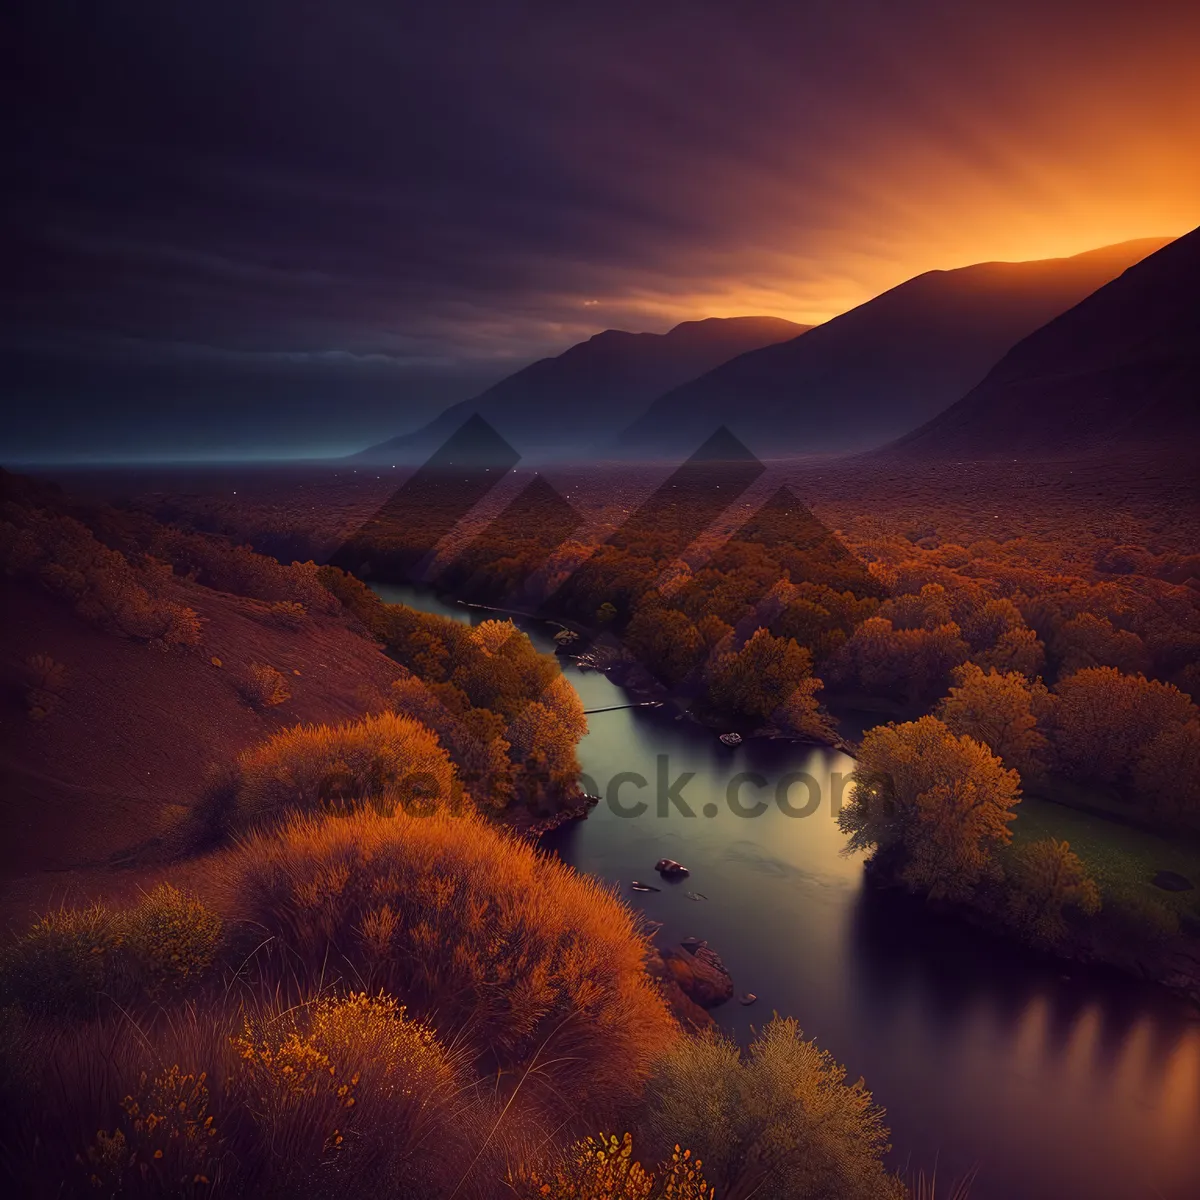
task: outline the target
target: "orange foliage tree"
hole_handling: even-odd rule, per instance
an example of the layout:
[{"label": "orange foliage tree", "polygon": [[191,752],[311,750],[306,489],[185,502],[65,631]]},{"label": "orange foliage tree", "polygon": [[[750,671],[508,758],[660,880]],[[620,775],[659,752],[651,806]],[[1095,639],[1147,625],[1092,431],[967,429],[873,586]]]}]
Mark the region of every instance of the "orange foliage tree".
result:
[{"label": "orange foliage tree", "polygon": [[1073,775],[1103,783],[1127,785],[1135,784],[1134,771],[1143,754],[1158,735],[1170,726],[1200,719],[1200,711],[1187,695],[1171,685],[1136,675],[1126,675],[1110,666],[1082,669],[1058,683],[1052,708],[1053,740],[1060,764]]},{"label": "orange foliage tree", "polygon": [[719,711],[760,720],[772,719],[790,732],[816,738],[827,736],[831,727],[829,720],[820,712],[815,693],[823,686],[812,673],[812,658],[809,651],[792,640],[774,636],[766,628],[758,628],[739,650],[718,651],[709,667],[709,699]]},{"label": "orange foliage tree", "polygon": [[1000,673],[993,668],[986,673],[976,664],[968,663],[954,670],[955,685],[939,705],[936,714],[954,734],[969,736],[989,747],[1008,766],[1028,778],[1043,771],[1048,742],[1037,728],[1032,688],[1025,676],[1016,672]]},{"label": "orange foliage tree", "polygon": [[1200,812],[1200,720],[1192,719],[1186,722],[1169,724],[1146,745],[1139,758],[1134,775],[1135,797],[1143,802],[1158,816],[1175,819]]},{"label": "orange foliage tree", "polygon": [[1009,825],[1020,797],[1019,776],[979,742],[968,736],[957,736],[938,719],[928,715],[913,723],[882,725],[866,731],[858,757],[851,798],[839,814],[839,823],[854,849],[871,851],[880,861],[889,863],[909,887],[933,898],[968,899],[979,882],[999,875],[993,852],[1011,840]]},{"label": "orange foliage tree", "polygon": [[970,651],[957,625],[952,622],[934,627],[898,629],[886,617],[876,616],[862,622],[834,658],[831,675],[846,688],[872,696],[891,698],[911,707],[925,704],[945,692],[952,669],[966,660]]}]

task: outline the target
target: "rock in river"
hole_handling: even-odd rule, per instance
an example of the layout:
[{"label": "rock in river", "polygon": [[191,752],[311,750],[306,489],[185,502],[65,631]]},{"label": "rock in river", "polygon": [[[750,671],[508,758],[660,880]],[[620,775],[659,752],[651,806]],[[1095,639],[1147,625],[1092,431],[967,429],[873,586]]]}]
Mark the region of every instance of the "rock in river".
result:
[{"label": "rock in river", "polygon": [[656,861],[655,870],[667,878],[686,878],[690,873],[689,869],[672,859],[664,858]]}]

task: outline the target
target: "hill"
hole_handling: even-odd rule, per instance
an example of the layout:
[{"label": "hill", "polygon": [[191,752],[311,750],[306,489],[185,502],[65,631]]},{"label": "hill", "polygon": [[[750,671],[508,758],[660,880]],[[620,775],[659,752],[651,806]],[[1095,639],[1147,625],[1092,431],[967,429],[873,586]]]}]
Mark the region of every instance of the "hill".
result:
[{"label": "hill", "polygon": [[743,353],[796,337],[810,327],[777,318],[746,316],[685,322],[662,334],[606,330],[554,357],[539,360],[494,385],[477,397],[457,403],[421,429],[388,440],[352,456],[352,460],[386,465],[423,460],[448,438],[473,414],[479,414],[525,457],[567,455],[613,436],[656,396]]},{"label": "hill", "polygon": [[1163,245],[1165,238],[1132,241],[1066,258],[1014,263],[996,262],[921,274],[796,339],[745,354],[663,395],[621,434],[616,447],[625,456],[653,457],[686,453],[720,425],[726,425],[760,456],[866,450],[909,431],[964,395],[1015,343]]},{"label": "hill", "polygon": [[1180,446],[1200,432],[1200,235],[1200,228],[1170,243],[1016,345],[973,390],[939,416],[897,442],[889,451],[909,455],[972,457],[1033,457],[1072,454],[1084,451]]}]

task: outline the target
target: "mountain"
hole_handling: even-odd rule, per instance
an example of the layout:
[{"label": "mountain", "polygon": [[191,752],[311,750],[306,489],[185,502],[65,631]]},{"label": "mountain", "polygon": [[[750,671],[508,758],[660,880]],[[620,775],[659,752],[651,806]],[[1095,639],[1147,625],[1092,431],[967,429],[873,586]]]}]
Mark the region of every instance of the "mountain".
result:
[{"label": "mountain", "polygon": [[444,442],[472,414],[478,414],[524,455],[550,455],[582,450],[615,435],[657,395],[740,354],[795,337],[811,327],[777,318],[750,316],[687,321],[662,334],[606,330],[554,357],[540,360],[506,378],[473,399],[460,402],[417,431],[391,439],[354,455],[355,460],[383,463],[424,458]]},{"label": "mountain", "polygon": [[922,274],[790,341],[747,353],[659,397],[617,440],[617,452],[629,457],[685,453],[723,424],[760,455],[827,452],[867,449],[906,433],[961,397],[1018,341],[1166,243],[1167,238],[1135,240],[1066,258],[1014,263],[996,262]]},{"label": "mountain", "polygon": [[888,452],[936,457],[1052,456],[1101,449],[1185,446],[1200,434],[1200,227],[1159,250],[1014,346],[977,387],[940,415],[888,448]]}]

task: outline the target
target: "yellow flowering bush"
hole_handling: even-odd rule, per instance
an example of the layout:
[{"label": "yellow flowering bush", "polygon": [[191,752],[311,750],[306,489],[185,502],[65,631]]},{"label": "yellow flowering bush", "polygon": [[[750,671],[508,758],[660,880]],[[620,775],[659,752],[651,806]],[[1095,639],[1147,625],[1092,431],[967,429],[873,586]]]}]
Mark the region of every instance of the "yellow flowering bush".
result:
[{"label": "yellow flowering bush", "polygon": [[428,1026],[408,1018],[403,1007],[389,996],[355,993],[342,998],[326,998],[309,1005],[247,1018],[242,1032],[230,1042],[239,1059],[236,1088],[248,1109],[256,1114],[258,1154],[272,1179],[304,1180],[324,1165],[336,1163],[340,1179],[363,1188],[393,1188],[398,1179],[428,1176],[433,1170],[428,1156],[434,1143],[456,1145],[455,1134],[446,1135],[461,1107],[458,1072]]},{"label": "yellow flowering bush", "polygon": [[135,907],[121,914],[118,923],[122,943],[145,983],[152,989],[181,983],[205,974],[213,965],[222,939],[223,921],[197,899],[167,883],[154,889]]},{"label": "yellow flowering bush", "polygon": [[210,1099],[206,1073],[185,1072],[175,1064],[152,1079],[145,1072],[140,1077],[137,1095],[127,1095],[122,1103],[123,1120],[111,1133],[101,1130],[84,1156],[90,1185],[111,1195],[134,1191],[183,1197],[205,1195],[216,1176],[222,1143],[209,1108]]},{"label": "yellow flowering bush", "polygon": [[670,1159],[654,1172],[647,1171],[635,1158],[632,1135],[627,1132],[620,1139],[615,1135],[600,1135],[576,1144],[552,1174],[544,1175],[535,1171],[524,1181],[516,1185],[517,1195],[528,1198],[545,1197],[555,1200],[712,1200],[714,1193],[703,1178],[700,1161],[676,1144]]}]

